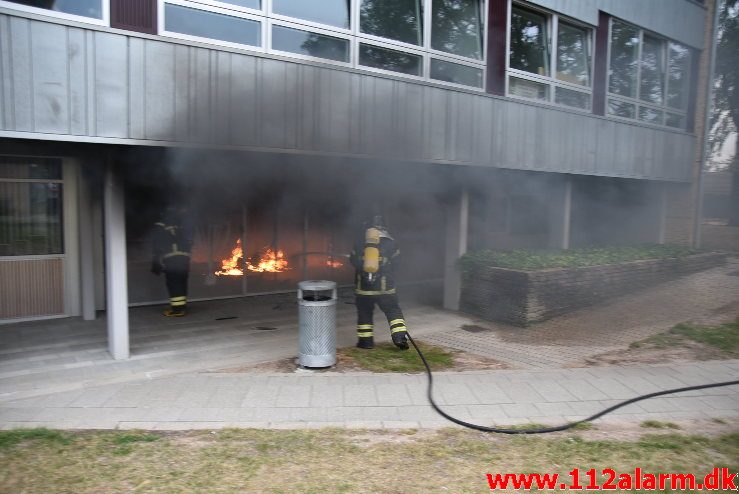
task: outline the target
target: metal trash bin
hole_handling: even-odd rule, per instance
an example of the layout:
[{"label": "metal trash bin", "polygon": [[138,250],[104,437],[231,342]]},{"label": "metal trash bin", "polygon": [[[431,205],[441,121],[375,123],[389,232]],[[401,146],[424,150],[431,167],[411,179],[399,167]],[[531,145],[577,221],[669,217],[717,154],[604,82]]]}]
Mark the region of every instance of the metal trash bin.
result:
[{"label": "metal trash bin", "polygon": [[334,281],[317,280],[299,281],[297,298],[299,313],[299,365],[303,367],[330,367],[336,363],[336,321],[337,285]]}]

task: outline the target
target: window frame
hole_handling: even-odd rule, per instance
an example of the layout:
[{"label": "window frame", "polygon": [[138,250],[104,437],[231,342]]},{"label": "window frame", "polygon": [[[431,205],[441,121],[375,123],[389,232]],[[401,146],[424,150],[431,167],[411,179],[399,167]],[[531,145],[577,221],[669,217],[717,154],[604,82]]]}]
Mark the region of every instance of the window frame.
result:
[{"label": "window frame", "polygon": [[[510,0],[508,4],[505,58],[506,60],[505,96],[524,101],[540,103],[591,114],[593,106],[593,81],[595,57],[594,52],[594,45],[595,27],[588,24],[519,0]],[[544,76],[511,67],[510,62],[512,15],[514,7],[520,7],[546,16],[549,50],[549,75]],[[567,24],[587,30],[589,81],[587,86],[558,79],[556,75],[558,66],[557,62],[559,26],[560,18]],[[548,99],[534,99],[515,95],[510,92],[510,78],[518,78],[548,86]],[[557,87],[578,92],[589,96],[589,105],[585,108],[563,104],[555,102]]]},{"label": "window frame", "polygon": [[50,259],[66,259],[68,252],[67,210],[67,192],[65,171],[65,159],[57,156],[33,155],[24,155],[2,154],[1,157],[36,158],[48,158],[60,161],[60,166],[61,178],[56,179],[36,179],[10,178],[0,177],[0,183],[33,183],[48,184],[52,183],[57,184],[61,187],[62,200],[60,201],[62,209],[60,217],[61,221],[61,252],[53,254],[40,254],[0,255],[0,261],[17,260]]},{"label": "window frame", "polygon": [[[605,115],[609,118],[632,123],[636,122],[645,125],[677,131],[687,132],[690,95],[696,82],[693,78],[690,68],[692,66],[694,53],[688,46],[619,18],[610,17],[608,27],[608,39]],[[615,21],[629,26],[639,31],[639,41],[636,78],[635,82],[636,96],[631,97],[610,93],[612,41],[612,29]],[[645,34],[653,38],[660,40],[662,53],[663,91],[663,104],[657,104],[641,99],[641,81],[643,48]],[[687,93],[683,109],[670,107],[667,102],[669,98],[669,66],[670,44],[680,45],[688,50],[687,74],[688,78],[685,89]],[[624,117],[610,113],[610,104],[612,100],[619,103],[633,105],[635,109],[634,118]],[[640,119],[640,112],[642,108],[658,111],[662,113],[661,123],[654,123]],[[683,125],[679,127],[671,126],[666,124],[669,114],[680,116],[683,120]]]},{"label": "window frame", "polygon": [[[221,8],[203,4],[192,0],[159,0],[157,16],[158,33],[163,36],[191,41],[214,44],[264,53],[268,42],[266,26],[266,19],[257,15],[248,13],[243,10],[234,10]],[[176,5],[205,12],[214,13],[256,21],[260,23],[260,36],[261,46],[248,45],[210,38],[192,35],[166,30],[165,25],[165,4]]]},{"label": "window frame", "polygon": [[97,18],[65,13],[39,7],[35,7],[12,2],[4,0],[0,0],[0,8],[5,8],[35,14],[48,16],[70,21],[74,21],[84,23],[108,27],[110,26],[110,0],[101,0],[102,16],[100,19]]},{"label": "window frame", "polygon": [[[280,19],[273,19],[267,18],[269,46],[266,51],[277,55],[311,61],[321,61],[321,62],[349,68],[352,66],[352,59],[353,43],[350,35],[327,30],[320,28],[315,28],[302,25]],[[273,26],[283,27],[293,29],[309,32],[341,39],[348,41],[348,52],[349,62],[344,62],[326,58],[317,57],[279,50],[273,47]]]},{"label": "window frame", "polygon": [[[273,13],[273,0],[261,0],[261,9],[258,10],[227,3],[221,0],[157,0],[158,24],[158,35],[220,46],[225,46],[251,52],[274,54],[283,57],[353,69],[442,85],[481,93],[485,92],[487,74],[488,4],[490,0],[479,0],[482,25],[482,34],[481,59],[476,59],[431,49],[431,25],[433,0],[421,0],[422,45],[415,45],[360,32],[360,10],[361,0],[350,0],[349,4],[350,10],[349,29]],[[262,46],[254,46],[173,32],[165,30],[164,7],[167,3],[204,11],[223,14],[261,22]],[[350,61],[344,62],[272,49],[272,28],[276,25],[349,40],[350,44]],[[371,45],[403,52],[421,57],[422,70],[419,76],[365,66],[359,63],[359,43]],[[430,74],[431,58],[472,67],[482,71],[482,82],[480,87],[464,85],[431,78]]]}]

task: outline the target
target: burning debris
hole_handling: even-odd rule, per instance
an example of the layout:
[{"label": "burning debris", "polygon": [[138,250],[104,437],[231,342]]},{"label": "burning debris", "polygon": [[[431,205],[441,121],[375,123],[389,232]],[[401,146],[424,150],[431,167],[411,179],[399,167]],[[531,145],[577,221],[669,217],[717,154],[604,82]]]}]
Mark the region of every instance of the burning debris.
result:
[{"label": "burning debris", "polygon": [[[284,272],[290,269],[289,264],[282,250],[274,250],[268,247],[265,247],[255,265],[247,259],[246,263],[246,267],[248,271],[263,273],[268,272],[275,273]],[[240,238],[236,242],[236,246],[231,252],[231,257],[221,260],[221,269],[214,273],[218,276],[240,276],[244,275],[244,256]]]}]

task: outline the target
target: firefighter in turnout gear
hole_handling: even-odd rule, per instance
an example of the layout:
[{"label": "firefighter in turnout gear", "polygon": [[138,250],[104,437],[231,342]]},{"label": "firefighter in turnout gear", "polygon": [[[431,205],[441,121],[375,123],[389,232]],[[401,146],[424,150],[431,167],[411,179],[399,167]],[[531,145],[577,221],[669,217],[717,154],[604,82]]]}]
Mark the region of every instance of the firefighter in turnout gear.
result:
[{"label": "firefighter in turnout gear", "polygon": [[393,343],[400,349],[408,349],[406,325],[397,298],[393,268],[393,264],[399,253],[395,241],[389,234],[381,215],[375,215],[355,244],[350,259],[356,271],[355,284],[356,304],[358,316],[357,328],[358,334],[357,348],[370,349],[374,347],[373,330],[373,316],[375,303],[384,312],[389,324]]},{"label": "firefighter in turnout gear", "polygon": [[186,312],[188,279],[190,264],[190,255],[192,243],[192,229],[184,207],[169,207],[163,216],[161,221],[156,223],[153,236],[153,257],[151,271],[157,275],[164,273],[170,300],[170,307],[162,313],[166,316],[171,317],[184,316]]}]

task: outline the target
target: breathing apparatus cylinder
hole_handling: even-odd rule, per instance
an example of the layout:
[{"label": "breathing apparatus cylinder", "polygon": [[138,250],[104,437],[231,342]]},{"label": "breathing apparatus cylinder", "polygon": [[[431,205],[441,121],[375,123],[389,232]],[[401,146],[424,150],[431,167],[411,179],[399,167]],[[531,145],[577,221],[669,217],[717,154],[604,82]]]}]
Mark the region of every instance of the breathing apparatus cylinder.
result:
[{"label": "breathing apparatus cylinder", "polygon": [[365,242],[364,255],[363,270],[367,275],[369,281],[372,282],[379,269],[379,248],[381,232],[375,228],[368,228],[365,233]]}]

